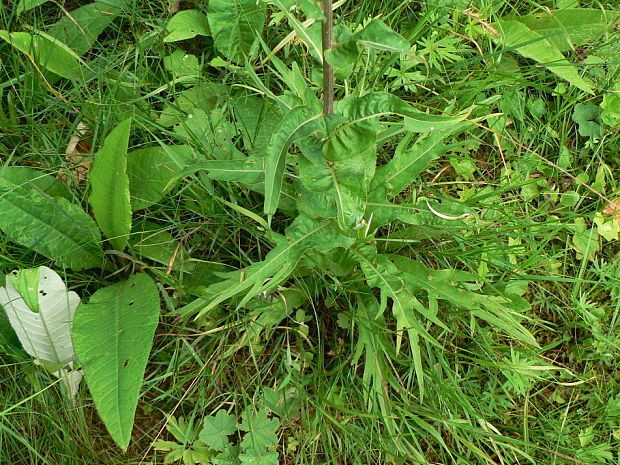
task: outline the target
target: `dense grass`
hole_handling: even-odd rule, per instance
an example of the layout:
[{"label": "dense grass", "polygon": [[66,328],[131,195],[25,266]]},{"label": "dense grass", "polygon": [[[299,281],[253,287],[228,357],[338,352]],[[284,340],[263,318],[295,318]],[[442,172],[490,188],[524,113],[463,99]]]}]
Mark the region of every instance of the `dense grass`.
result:
[{"label": "dense grass", "polygon": [[[390,91],[424,109],[455,114],[474,105],[472,128],[458,136],[458,146],[429,167],[400,200],[450,198],[475,212],[465,225],[437,228],[390,223],[376,236],[379,250],[411,257],[434,269],[453,269],[477,273],[484,293],[511,292],[531,303],[521,318],[541,347],[527,347],[458,309],[438,309],[448,330],[428,324],[440,347],[423,343],[426,392],[421,396],[409,352],[392,350],[395,322],[357,309],[359,277],[323,270],[290,279],[303,306],[255,338],[260,302],[248,310],[225,305],[195,322],[177,311],[219,278],[211,272],[242,268],[263,259],[273,244],[261,225],[244,214],[245,209],[261,216],[263,196],[233,183],[211,181],[200,174],[188,176],[159,203],[134,213],[134,225],[150,221],[181,243],[188,258],[213,268],[201,278],[167,264],[129,252],[107,254],[107,269],[80,271],[56,269],[84,300],[98,289],[142,269],[159,282],[163,308],[137,412],[132,444],[126,454],[116,448],[99,419],[87,389],[83,387],[74,403],[63,395],[59,385],[18,348],[0,354],[0,464],[113,464],[164,463],[165,454],[153,448],[156,439],[175,440],[165,426],[170,415],[197,423],[222,407],[235,414],[279,403],[283,409],[277,447],[282,463],[307,464],[575,464],[611,464],[620,462],[620,331],[620,264],[617,239],[607,240],[597,234],[595,218],[618,193],[620,133],[596,117],[599,137],[582,135],[574,114],[582,104],[598,105],[619,78],[620,33],[602,30],[588,46],[586,61],[567,51],[567,55],[594,84],[595,95],[588,96],[535,63],[497,45],[481,27],[508,15],[540,11],[541,5],[530,1],[427,2],[366,0],[346,3],[336,10],[335,21],[353,28],[378,15],[410,41],[418,59],[380,53],[357,63],[351,78],[337,81],[336,98],[364,90]],[[88,183],[79,179],[79,160],[64,153],[80,121],[86,121],[94,149],[118,122],[131,115],[135,124],[129,147],[135,149],[159,143],[188,143],[200,154],[215,150],[208,140],[183,136],[161,113],[188,112],[176,99],[191,86],[173,82],[161,59],[179,48],[198,57],[205,85],[198,96],[226,120],[236,149],[245,147],[235,118],[257,84],[239,70],[208,65],[217,54],[209,36],[170,44],[161,42],[162,31],[172,14],[168,2],[130,2],[133,6],[106,28],[87,55],[93,71],[83,83],[36,71],[26,56],[0,41],[0,166],[27,166],[68,179],[72,200],[87,207]],[[0,9],[0,30],[44,29],[67,14],[53,2],[18,15],[10,1]],[[55,263],[9,240],[0,233],[0,272]],[[364,357],[356,353],[362,333],[369,335],[368,344],[392,371],[381,391],[364,379]],[[321,81],[306,47],[294,40],[276,55],[287,65],[297,63],[317,96]],[[262,38],[260,62],[291,30],[273,8]],[[266,88],[278,95],[286,89],[276,63],[268,60],[256,71]],[[381,164],[392,158],[396,143],[388,141],[378,150]],[[290,220],[276,214],[272,227],[281,233]],[[181,2],[180,8],[206,11],[205,2]],[[81,2],[64,2],[69,12]],[[570,6],[560,0],[543,6]],[[272,392],[284,393],[275,403]],[[480,17],[463,14],[466,7]]]}]

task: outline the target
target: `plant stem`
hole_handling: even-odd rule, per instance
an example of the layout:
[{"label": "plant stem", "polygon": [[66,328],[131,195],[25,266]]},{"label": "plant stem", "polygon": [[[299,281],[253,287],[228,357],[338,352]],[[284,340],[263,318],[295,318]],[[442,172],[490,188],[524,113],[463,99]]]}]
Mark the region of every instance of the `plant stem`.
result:
[{"label": "plant stem", "polygon": [[325,52],[332,47],[333,35],[333,15],[332,0],[323,0],[323,10],[325,18],[323,26],[322,44],[323,52],[323,88],[324,114],[329,114],[333,113],[334,93],[334,72],[332,67],[327,62],[325,58]]}]

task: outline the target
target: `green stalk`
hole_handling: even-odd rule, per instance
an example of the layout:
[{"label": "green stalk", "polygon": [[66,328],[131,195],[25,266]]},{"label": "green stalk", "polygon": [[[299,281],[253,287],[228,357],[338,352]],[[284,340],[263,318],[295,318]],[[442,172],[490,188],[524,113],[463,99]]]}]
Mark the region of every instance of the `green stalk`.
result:
[{"label": "green stalk", "polygon": [[323,10],[325,18],[323,26],[322,42],[323,54],[323,88],[324,114],[329,114],[333,113],[334,93],[334,71],[325,58],[325,52],[332,47],[333,37],[333,15],[332,0],[323,0]]}]

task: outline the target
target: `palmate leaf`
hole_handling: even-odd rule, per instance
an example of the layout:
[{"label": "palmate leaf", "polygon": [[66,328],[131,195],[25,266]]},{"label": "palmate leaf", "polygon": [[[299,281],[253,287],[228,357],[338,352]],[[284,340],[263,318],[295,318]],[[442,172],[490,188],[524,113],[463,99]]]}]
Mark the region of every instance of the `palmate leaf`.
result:
[{"label": "palmate leaf", "polygon": [[252,453],[245,453],[239,454],[239,460],[242,465],[279,465],[279,453],[275,451],[269,451],[260,454]]},{"label": "palmate leaf", "polygon": [[90,299],[88,304],[82,304],[76,312],[73,327],[73,343],[78,358],[82,365],[85,378],[100,416],[113,439],[123,450],[127,449],[130,439],[136,407],[147,361],[159,316],[160,308],[159,295],[155,283],[146,274],[137,274],[122,282],[98,290]]},{"label": "palmate leaf", "polygon": [[80,207],[69,202],[65,198],[52,199],[36,189],[20,188],[0,178],[0,229],[9,239],[75,270],[100,266],[103,260],[103,252],[100,245],[101,239],[98,228],[90,216]]},{"label": "palmate leaf", "polygon": [[249,53],[256,36],[262,32],[266,17],[264,5],[256,0],[209,0],[208,15],[208,20],[216,48],[228,59],[238,64],[243,64],[245,58]]},{"label": "palmate leaf", "polygon": [[7,276],[6,287],[0,287],[0,306],[4,307],[7,316],[22,346],[27,353],[38,360],[63,367],[74,360],[74,352],[71,337],[71,327],[75,311],[80,302],[78,295],[74,292],[68,291],[61,277],[47,266],[34,269],[24,270]]},{"label": "palmate leaf", "polygon": [[234,433],[237,429],[237,421],[235,416],[227,413],[223,410],[219,410],[216,415],[205,417],[203,428],[200,433],[199,438],[203,443],[216,450],[223,451],[229,443],[228,436]]},{"label": "palmate leaf", "polygon": [[255,412],[248,409],[242,415],[242,422],[238,428],[247,432],[244,437],[241,443],[242,450],[246,453],[251,453],[251,455],[259,455],[265,453],[267,448],[277,443],[277,437],[275,433],[281,423],[278,418],[269,418],[266,410],[262,410]]},{"label": "palmate leaf", "polygon": [[95,154],[94,165],[89,174],[92,190],[89,200],[98,225],[115,249],[121,251],[126,247],[131,229],[131,209],[129,183],[127,172],[127,150],[131,120],[127,119],[114,128],[106,138],[103,147]]}]

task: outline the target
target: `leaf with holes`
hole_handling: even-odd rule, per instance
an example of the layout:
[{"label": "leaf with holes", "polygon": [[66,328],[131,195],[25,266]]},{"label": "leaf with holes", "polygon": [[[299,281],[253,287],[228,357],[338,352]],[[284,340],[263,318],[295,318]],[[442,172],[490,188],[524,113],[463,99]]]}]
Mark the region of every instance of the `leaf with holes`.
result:
[{"label": "leaf with holes", "polygon": [[163,40],[165,42],[174,42],[193,38],[199,35],[207,36],[210,35],[209,23],[207,18],[208,17],[196,10],[185,10],[177,13],[172,17],[166,26],[168,33]]},{"label": "leaf with holes", "polygon": [[131,211],[129,181],[127,173],[127,150],[131,120],[127,119],[114,128],[106,138],[102,147],[95,156],[94,165],[89,174],[92,190],[89,200],[92,206],[96,221],[100,228],[107,237],[114,248],[121,251],[126,247],[131,227]]},{"label": "leaf with holes", "polygon": [[6,287],[0,288],[0,304],[4,309],[9,320],[25,351],[33,357],[41,361],[56,365],[60,368],[73,361],[74,353],[71,337],[71,326],[75,311],[80,302],[78,295],[74,292],[69,292],[60,276],[52,270],[46,267],[41,267],[36,269],[24,270],[7,275]]},{"label": "leaf with holes", "polygon": [[88,304],[81,304],[76,313],[73,326],[73,342],[77,356],[82,365],[85,378],[100,416],[113,439],[123,450],[127,449],[130,439],[136,407],[147,361],[159,316],[160,308],[159,295],[155,283],[146,274],[137,274],[122,282],[98,290],[90,299]]},{"label": "leaf with holes", "polygon": [[261,2],[254,0],[209,0],[208,20],[216,48],[227,58],[236,63],[241,64],[249,53],[256,37],[262,31],[266,18],[265,9]]}]

